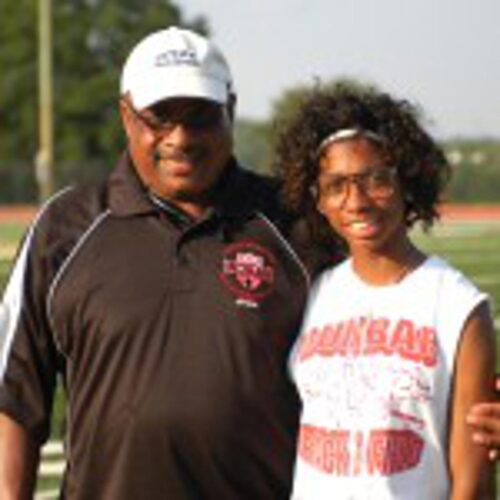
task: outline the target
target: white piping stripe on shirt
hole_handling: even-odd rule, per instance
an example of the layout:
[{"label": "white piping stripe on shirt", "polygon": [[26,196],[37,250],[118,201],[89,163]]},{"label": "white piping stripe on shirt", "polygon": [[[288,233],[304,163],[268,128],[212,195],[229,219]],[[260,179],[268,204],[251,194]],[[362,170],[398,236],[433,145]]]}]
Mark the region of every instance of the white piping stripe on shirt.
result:
[{"label": "white piping stripe on shirt", "polygon": [[4,294],[0,307],[0,381],[2,381],[6,370],[7,362],[14,336],[15,329],[20,316],[22,301],[23,280],[27,264],[27,260],[29,245],[32,238],[33,228],[31,228],[26,238],[12,273]]},{"label": "white piping stripe on shirt", "polygon": [[294,260],[297,262],[304,275],[308,289],[311,285],[311,279],[310,275],[302,261],[289,243],[278,228],[262,213],[258,211],[257,215],[264,220],[268,226],[272,229]]},{"label": "white piping stripe on shirt", "polygon": [[[104,219],[112,212],[108,209],[98,215],[87,229],[81,236],[72,249],[60,267],[51,284],[47,296],[46,305],[47,317],[52,331],[55,332],[53,319],[51,312],[51,305],[56,288],[60,281],[62,276],[81,248]],[[62,351],[60,348],[54,334],[54,342],[62,354]]]},{"label": "white piping stripe on shirt", "polygon": [[27,265],[30,246],[34,234],[35,228],[41,217],[51,203],[74,187],[69,187],[60,191],[42,205],[28,231],[5,290],[0,307],[0,382],[4,377],[10,352],[15,335],[16,327],[20,317],[22,302],[24,283],[24,279]]}]

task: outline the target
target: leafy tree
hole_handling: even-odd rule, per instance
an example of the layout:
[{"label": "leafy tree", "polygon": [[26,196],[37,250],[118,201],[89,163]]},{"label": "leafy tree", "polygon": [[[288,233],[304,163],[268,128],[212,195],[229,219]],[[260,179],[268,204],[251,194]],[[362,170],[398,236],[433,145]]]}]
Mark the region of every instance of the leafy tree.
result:
[{"label": "leafy tree", "polygon": [[[53,2],[53,35],[55,159],[60,183],[76,176],[75,167],[85,163],[84,175],[90,175],[92,168],[102,170],[103,166],[112,163],[123,146],[123,136],[118,121],[117,99],[121,66],[131,46],[147,33],[173,24],[186,26],[201,33],[208,32],[208,24],[202,16],[188,22],[183,18],[180,8],[173,2],[166,0],[67,0]],[[0,1],[0,17],[4,20],[0,34],[0,181],[6,178],[10,168],[15,168],[15,174],[21,177],[27,165],[30,170],[38,148],[37,113],[38,100],[37,75],[37,2],[33,0]],[[4,187],[0,187],[0,200],[10,198]]]},{"label": "leafy tree", "polygon": [[236,154],[240,162],[247,168],[264,174],[270,171],[271,158],[272,154],[270,140],[270,129],[268,121],[259,121],[244,119],[240,119],[236,121],[235,132],[235,148]]},{"label": "leafy tree", "polygon": [[273,151],[278,133],[290,120],[295,114],[300,106],[317,87],[325,88],[344,86],[354,89],[365,90],[374,88],[374,86],[362,83],[356,80],[347,78],[342,78],[337,80],[331,80],[324,83],[317,81],[307,85],[300,85],[289,88],[273,103],[270,119],[259,121],[243,119],[237,121],[235,131],[235,145],[236,153],[243,164],[256,171],[263,173],[272,174],[273,170]]},{"label": "leafy tree", "polygon": [[453,202],[465,202],[498,203],[500,199],[498,188],[500,184],[500,141],[492,139],[455,139],[447,141],[444,147],[453,169],[453,174],[447,192],[446,200]]}]

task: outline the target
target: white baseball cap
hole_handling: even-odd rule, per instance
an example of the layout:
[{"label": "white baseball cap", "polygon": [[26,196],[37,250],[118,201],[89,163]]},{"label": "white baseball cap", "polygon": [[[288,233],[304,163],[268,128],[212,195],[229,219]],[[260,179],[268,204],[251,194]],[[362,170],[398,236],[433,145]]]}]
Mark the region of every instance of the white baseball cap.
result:
[{"label": "white baseball cap", "polygon": [[134,107],[139,110],[143,109],[165,99],[177,97],[188,97],[203,98],[224,104],[228,102],[229,95],[233,93],[233,84],[230,70],[223,54],[215,44],[194,32],[176,27],[169,28],[150,34],[135,46],[125,62],[121,77],[121,94],[129,93]]}]

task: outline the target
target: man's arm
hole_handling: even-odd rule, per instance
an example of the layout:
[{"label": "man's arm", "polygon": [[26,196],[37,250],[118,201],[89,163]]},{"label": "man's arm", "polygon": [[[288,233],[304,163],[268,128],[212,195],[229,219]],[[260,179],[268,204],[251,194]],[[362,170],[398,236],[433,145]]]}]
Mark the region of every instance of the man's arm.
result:
[{"label": "man's arm", "polygon": [[498,395],[500,392],[500,376],[497,375],[495,386],[496,386],[497,396],[495,399],[488,402],[475,404],[471,409],[467,417],[467,422],[473,429],[473,433],[472,437],[474,442],[485,447],[489,448],[489,458],[492,460],[498,460],[500,457],[499,447],[500,449],[500,401],[498,401]]},{"label": "man's arm", "polygon": [[30,440],[25,430],[15,421],[7,415],[0,413],[0,498],[3,500],[28,500],[32,499],[36,480],[36,475],[39,458],[39,447]]},{"label": "man's arm", "polygon": [[478,446],[473,442],[471,428],[467,425],[466,416],[472,405],[484,401],[489,401],[494,397],[495,347],[493,327],[487,304],[482,302],[472,313],[465,325],[458,349],[456,361],[451,408],[451,420],[449,457],[452,488],[450,500],[483,500],[495,498],[494,493],[494,478],[492,465],[488,461],[487,450]]}]

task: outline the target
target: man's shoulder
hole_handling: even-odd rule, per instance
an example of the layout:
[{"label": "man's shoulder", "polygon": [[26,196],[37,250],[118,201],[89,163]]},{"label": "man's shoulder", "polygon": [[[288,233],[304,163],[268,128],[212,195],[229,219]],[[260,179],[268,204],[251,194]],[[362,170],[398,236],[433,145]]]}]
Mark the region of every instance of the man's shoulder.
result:
[{"label": "man's shoulder", "polygon": [[105,180],[103,181],[81,185],[71,185],[64,188],[54,194],[41,209],[41,212],[46,212],[47,216],[53,218],[63,218],[67,220],[83,218],[93,218],[107,209],[107,184]]},{"label": "man's shoulder", "polygon": [[35,220],[34,229],[38,237],[47,243],[59,245],[78,240],[85,231],[103,214],[107,211],[107,186],[106,181],[91,184],[68,186],[55,193],[40,209]]}]

